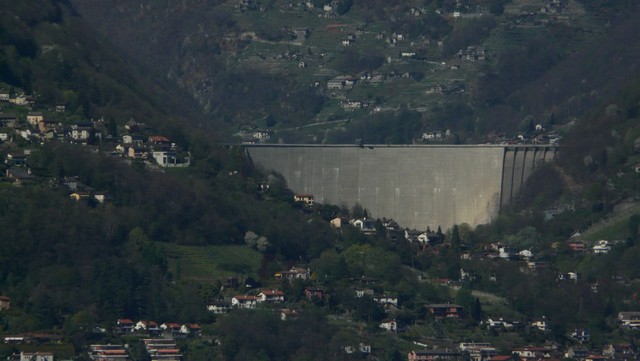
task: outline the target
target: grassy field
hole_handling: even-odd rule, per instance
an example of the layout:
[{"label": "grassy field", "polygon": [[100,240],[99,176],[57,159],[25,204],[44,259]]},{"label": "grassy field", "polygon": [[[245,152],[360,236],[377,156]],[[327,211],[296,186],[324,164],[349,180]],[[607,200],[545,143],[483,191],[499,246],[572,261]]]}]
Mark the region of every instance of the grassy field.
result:
[{"label": "grassy field", "polygon": [[223,280],[230,276],[237,274],[256,278],[262,257],[260,253],[245,246],[232,246],[234,245],[200,247],[196,246],[184,246],[172,244],[168,244],[164,246],[168,255],[170,271],[180,279],[193,280],[201,282],[213,282],[217,280]]}]

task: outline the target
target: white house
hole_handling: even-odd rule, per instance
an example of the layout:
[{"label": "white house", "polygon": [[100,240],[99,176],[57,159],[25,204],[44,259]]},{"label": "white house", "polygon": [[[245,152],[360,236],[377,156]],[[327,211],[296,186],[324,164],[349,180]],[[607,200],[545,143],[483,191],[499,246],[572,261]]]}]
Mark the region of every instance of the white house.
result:
[{"label": "white house", "polygon": [[610,247],[608,240],[599,240],[597,244],[592,247],[594,254],[604,254],[608,253],[611,249],[611,245]]},{"label": "white house", "polygon": [[397,332],[397,323],[395,319],[390,319],[392,320],[386,320],[381,323],[380,322],[379,328],[385,329],[387,331],[393,332]]},{"label": "white house", "polygon": [[618,316],[618,320],[622,326],[634,329],[636,329],[640,327],[640,312],[634,311],[630,311],[632,312],[619,312]]},{"label": "white house", "polygon": [[356,288],[355,293],[356,298],[360,298],[366,295],[371,296],[375,295],[373,289],[357,289]]},{"label": "white house", "polygon": [[375,220],[371,218],[364,218],[362,219],[356,219],[351,221],[352,225],[359,229],[365,233],[373,233],[376,231],[375,226]]},{"label": "white house", "polygon": [[260,292],[257,296],[256,302],[260,303],[263,302],[270,302],[277,303],[284,302],[284,296],[285,296],[283,291],[277,290],[271,289],[273,290],[264,290]]},{"label": "white house", "polygon": [[531,259],[534,255],[532,251],[528,250],[523,250],[518,253],[518,254],[525,259]]},{"label": "white house", "polygon": [[93,125],[90,123],[76,123],[78,124],[73,124],[71,127],[71,138],[78,141],[85,141],[89,139],[92,129]]},{"label": "white house", "polygon": [[377,303],[382,304],[380,305],[390,304],[394,305],[396,308],[398,305],[398,298],[393,296],[383,295],[379,296],[375,296],[374,299]]},{"label": "white house", "polygon": [[153,151],[152,155],[154,159],[159,166],[164,167],[175,166],[177,163],[177,157],[176,152],[172,151]]},{"label": "white house", "polygon": [[220,301],[216,301],[211,304],[207,305],[207,309],[215,314],[223,314],[228,312],[231,308],[231,302],[229,301],[222,300]]},{"label": "white house", "polygon": [[231,300],[231,303],[232,307],[236,308],[240,308],[251,309],[255,308],[257,303],[257,298],[256,296],[244,295],[236,295],[238,296],[234,296]]}]

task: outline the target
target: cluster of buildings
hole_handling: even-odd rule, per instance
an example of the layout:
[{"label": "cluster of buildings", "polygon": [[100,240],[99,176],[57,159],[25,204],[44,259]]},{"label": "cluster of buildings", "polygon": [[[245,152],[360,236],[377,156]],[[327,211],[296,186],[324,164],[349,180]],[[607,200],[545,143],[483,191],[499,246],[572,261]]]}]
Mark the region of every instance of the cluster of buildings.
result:
[{"label": "cluster of buildings", "polygon": [[511,361],[556,360],[569,359],[583,361],[626,360],[637,359],[637,349],[631,344],[626,343],[618,344],[607,344],[600,350],[593,352],[582,346],[575,346],[563,347],[554,343],[550,343],[543,346],[529,346],[512,349],[510,354],[500,355],[495,347],[489,343],[479,342],[463,342],[454,347],[450,348],[420,349],[408,352],[407,361],[425,361],[448,360],[460,361],[464,360],[479,361]]},{"label": "cluster of buildings", "polygon": [[[129,162],[139,161],[152,168],[186,167],[190,165],[190,154],[184,151],[166,136],[153,134],[153,130],[141,123],[130,121],[124,126],[125,134],[117,140],[110,133],[109,126],[102,120],[67,123],[64,105],[58,105],[46,112],[27,112],[25,116],[7,113],[0,113],[0,144],[6,144],[4,156],[3,172],[5,178],[16,185],[29,184],[39,179],[38,175],[32,172],[29,162],[31,150],[27,147],[31,144],[41,144],[45,142],[66,142],[82,145],[82,150],[105,153],[109,156],[123,159]],[[92,189],[74,180],[64,179],[62,184],[70,190],[70,197],[78,201],[89,199],[102,203],[110,196],[104,192]],[[4,93],[0,91],[0,101],[13,98],[2,97]],[[33,103],[27,102],[24,106],[29,106]]]},{"label": "cluster of buildings", "polygon": [[[51,106],[39,111],[31,111],[35,103],[35,98],[24,94],[12,95],[8,91],[0,89],[0,104],[4,102],[12,104],[11,108],[15,112],[0,112],[0,143],[15,144],[38,144],[52,141],[65,142],[82,145],[96,152],[103,151],[110,155],[131,160],[140,160],[153,167],[187,167],[190,163],[190,155],[164,135],[154,134],[151,128],[142,123],[130,121],[124,126],[124,135],[120,138],[114,137],[113,132],[117,133],[119,129],[115,124],[108,124],[104,119],[75,121],[66,112],[66,106],[62,104]],[[22,177],[26,179],[30,178],[28,173],[16,169],[14,179]]]},{"label": "cluster of buildings", "polygon": [[129,319],[118,319],[116,322],[115,331],[120,334],[129,334],[133,333],[142,334],[147,334],[151,336],[164,336],[172,338],[184,338],[190,336],[201,336],[202,331],[200,326],[197,324],[182,324],[174,322],[171,322],[159,324],[157,322],[150,320],[143,320],[136,322]]},{"label": "cluster of buildings", "polygon": [[[146,352],[151,361],[180,361],[183,355],[173,339],[168,338],[143,339]],[[95,344],[90,346],[88,353],[89,358],[94,361],[124,361],[129,360],[130,356],[128,345],[108,344]]]}]

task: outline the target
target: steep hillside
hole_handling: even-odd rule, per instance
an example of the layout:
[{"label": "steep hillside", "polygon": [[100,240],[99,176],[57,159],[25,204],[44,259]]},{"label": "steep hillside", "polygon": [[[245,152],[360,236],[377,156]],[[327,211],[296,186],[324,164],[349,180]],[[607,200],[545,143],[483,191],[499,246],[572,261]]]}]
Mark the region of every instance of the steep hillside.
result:
[{"label": "steep hillside", "polygon": [[[11,297],[12,313],[0,312],[0,333],[64,329],[72,340],[81,344],[89,334],[81,329],[89,323],[110,322],[120,317],[165,317],[195,321],[210,319],[199,295],[201,283],[189,272],[182,273],[176,261],[190,257],[179,251],[168,256],[163,244],[171,244],[173,248],[201,246],[245,245],[245,236],[249,230],[260,239],[260,251],[247,248],[248,262],[230,258],[216,266],[219,278],[248,269],[268,268],[277,254],[279,262],[316,257],[332,243],[330,226],[293,209],[291,194],[279,178],[258,173],[236,149],[230,151],[216,144],[210,126],[199,126],[200,112],[174,88],[141,76],[135,67],[121,60],[104,39],[92,32],[65,1],[46,0],[22,2],[0,1],[0,79],[2,123],[0,197],[0,295]],[[190,167],[164,170],[142,159],[133,159],[115,151],[124,134],[146,140],[149,132],[162,134],[189,152]],[[74,141],[71,130],[83,124],[93,131],[84,142]],[[26,119],[35,114],[44,115],[54,129],[39,129]],[[213,258],[224,249],[212,247]]]},{"label": "steep hillside", "polygon": [[[350,143],[358,139],[371,143],[410,143],[420,139],[423,133],[449,129],[456,135],[440,141],[456,142],[500,141],[528,131],[529,122],[562,124],[588,111],[598,102],[591,99],[578,108],[574,92],[598,88],[601,95],[615,91],[613,73],[599,71],[600,78],[581,83],[582,78],[593,78],[593,70],[615,51],[625,62],[634,60],[634,50],[612,45],[626,43],[620,36],[634,32],[623,28],[634,22],[633,1],[568,0],[551,2],[539,0],[489,1],[475,0],[453,2],[424,1],[420,2],[298,1],[175,1],[161,2],[139,1],[75,1],[78,11],[130,56],[147,65],[153,71],[172,80],[197,100],[219,127],[249,135],[255,128],[271,131],[272,141]],[[618,73],[627,66],[623,63],[610,69]]]}]

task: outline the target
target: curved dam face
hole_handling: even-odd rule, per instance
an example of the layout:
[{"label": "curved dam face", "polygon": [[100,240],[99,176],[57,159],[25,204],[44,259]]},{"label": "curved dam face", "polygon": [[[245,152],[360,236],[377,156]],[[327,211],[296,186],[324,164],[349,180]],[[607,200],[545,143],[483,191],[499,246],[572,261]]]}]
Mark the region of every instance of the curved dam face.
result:
[{"label": "curved dam face", "polygon": [[544,146],[448,145],[426,146],[412,145],[244,145],[249,156],[256,165],[281,173],[294,193],[313,195],[316,202],[330,204],[352,206],[359,202],[375,218],[393,218],[403,227],[421,229],[441,227],[445,230],[455,224],[467,223],[473,227],[490,222],[498,215],[501,206],[509,204],[538,163],[552,159],[555,154],[555,147]]}]

